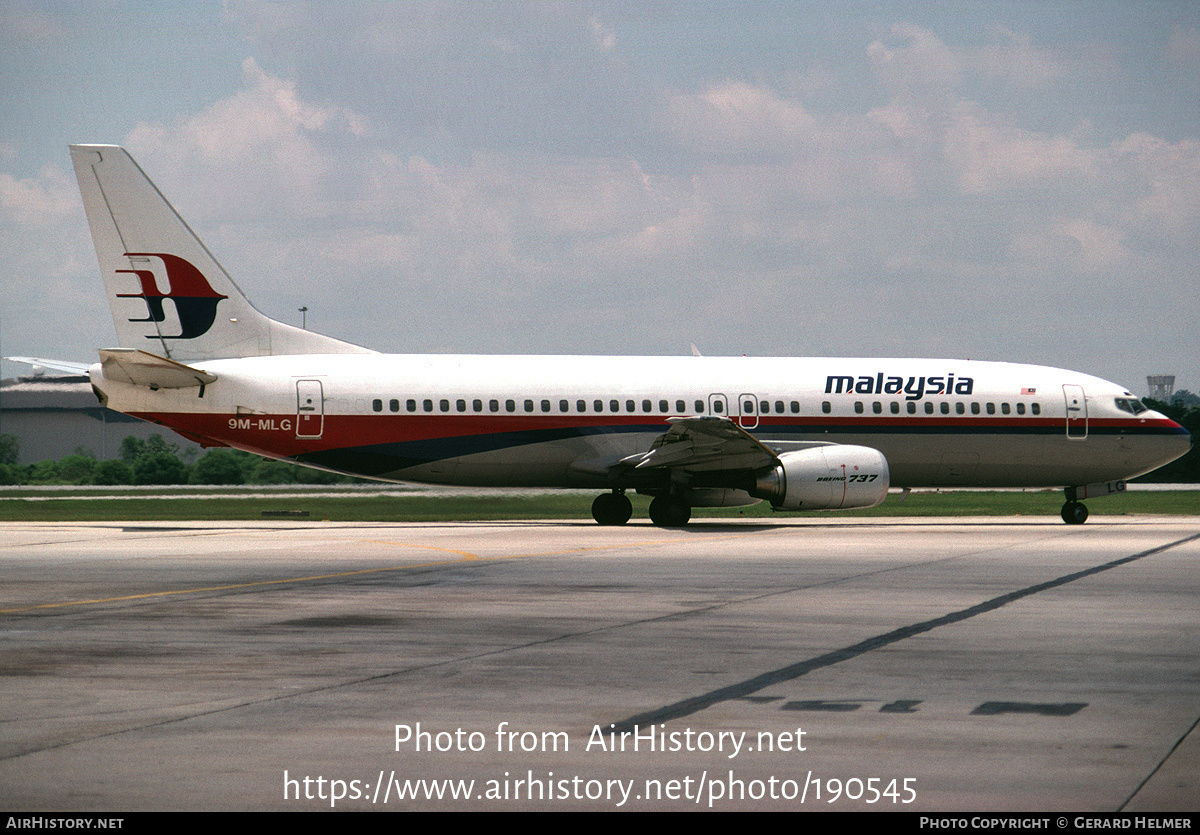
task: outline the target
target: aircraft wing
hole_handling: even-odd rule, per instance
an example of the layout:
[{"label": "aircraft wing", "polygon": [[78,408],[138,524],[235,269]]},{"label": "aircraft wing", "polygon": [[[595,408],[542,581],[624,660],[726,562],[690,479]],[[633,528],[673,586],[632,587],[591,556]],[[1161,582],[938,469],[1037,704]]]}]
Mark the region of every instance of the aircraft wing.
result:
[{"label": "aircraft wing", "polygon": [[572,462],[571,470],[582,475],[592,476],[615,475],[625,472],[657,468],[672,469],[688,472],[743,470],[750,472],[779,464],[779,455],[814,447],[835,445],[826,441],[757,439],[727,417],[667,417],[671,429],[655,440],[648,451],[622,457],[600,457]]},{"label": "aircraft wing", "polygon": [[623,458],[617,465],[636,469],[663,467],[693,472],[720,470],[754,470],[777,463],[777,454],[726,417],[669,417],[670,429],[656,440],[649,451]]}]

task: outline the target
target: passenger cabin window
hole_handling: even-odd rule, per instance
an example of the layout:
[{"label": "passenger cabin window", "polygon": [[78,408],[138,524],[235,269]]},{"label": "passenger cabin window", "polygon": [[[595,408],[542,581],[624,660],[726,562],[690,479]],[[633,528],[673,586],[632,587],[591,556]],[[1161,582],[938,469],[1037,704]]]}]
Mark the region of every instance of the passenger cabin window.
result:
[{"label": "passenger cabin window", "polygon": [[701,400],[695,400],[695,412],[698,414],[702,414],[704,411],[704,402]]},{"label": "passenger cabin window", "polygon": [[832,410],[831,401],[822,401],[822,412],[826,414],[830,414]]},{"label": "passenger cabin window", "polygon": [[425,399],[423,402],[423,408],[425,412],[433,412],[433,401],[430,399]]},{"label": "passenger cabin window", "polygon": [[474,399],[472,402],[472,408],[474,412],[483,412],[482,400],[478,399]]},{"label": "passenger cabin window", "polygon": [[1031,403],[1031,413],[1034,415],[1040,415],[1040,404],[1036,403]]},{"label": "passenger cabin window", "polygon": [[676,411],[680,414],[686,413],[686,404],[684,400],[676,400]]},{"label": "passenger cabin window", "polygon": [[413,412],[417,411],[417,404],[415,399],[407,399],[406,402],[406,410],[409,412]]},{"label": "passenger cabin window", "polygon": [[382,400],[378,399],[374,399],[372,402],[373,411],[377,412],[381,412],[383,408]]},{"label": "passenger cabin window", "polygon": [[1016,403],[1016,413],[1019,415],[1024,415],[1026,411],[1024,403]]},{"label": "passenger cabin window", "polygon": [[450,405],[449,400],[445,399],[441,399],[439,403],[439,407],[440,411],[445,412],[450,412]]},{"label": "passenger cabin window", "polygon": [[500,408],[498,400],[493,399],[489,401],[489,410],[494,413],[499,412]]}]

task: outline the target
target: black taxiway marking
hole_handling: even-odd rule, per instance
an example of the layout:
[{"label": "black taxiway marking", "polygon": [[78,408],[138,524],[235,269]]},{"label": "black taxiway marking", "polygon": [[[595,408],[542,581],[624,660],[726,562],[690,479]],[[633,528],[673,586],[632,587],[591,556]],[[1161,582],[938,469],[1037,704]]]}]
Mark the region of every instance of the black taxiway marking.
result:
[{"label": "black taxiway marking", "polygon": [[1143,558],[1160,553],[1200,538],[1198,533],[1170,543],[1002,595],[959,611],[896,629],[841,649],[755,676],[749,679],[634,716],[612,724],[609,733],[634,732],[635,727],[673,720],[696,713],[724,701],[746,698],[766,688],[792,680],[813,671],[845,661],[939,627],[960,622],[1000,608],[1017,600],[1122,566]]}]

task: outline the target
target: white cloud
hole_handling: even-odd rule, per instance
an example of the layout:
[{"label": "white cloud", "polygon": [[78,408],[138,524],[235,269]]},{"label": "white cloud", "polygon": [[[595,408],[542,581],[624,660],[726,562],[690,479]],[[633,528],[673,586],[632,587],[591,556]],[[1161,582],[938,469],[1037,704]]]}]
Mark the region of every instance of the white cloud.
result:
[{"label": "white cloud", "polygon": [[596,17],[590,17],[587,22],[588,28],[596,48],[604,53],[610,51],[616,46],[616,38],[613,32]]},{"label": "white cloud", "polygon": [[965,61],[971,69],[989,79],[1003,80],[1024,88],[1037,88],[1046,86],[1068,74],[1068,65],[1051,51],[1034,46],[1031,35],[1017,32],[1001,26],[994,29],[995,41],[977,52],[966,57]]},{"label": "white cloud", "polygon": [[[270,192],[274,201],[286,198],[294,210],[312,212],[320,195],[320,184],[331,164],[318,139],[323,135],[362,137],[367,133],[366,121],[350,109],[330,104],[314,104],[301,98],[294,83],[273,76],[263,71],[252,57],[243,62],[244,89],[211,105],[199,114],[173,125],[140,122],[127,137],[127,144],[136,157],[154,160],[159,166],[170,166],[178,177],[208,191],[208,209],[237,209],[237,195],[259,202]],[[230,181],[237,182],[238,189],[228,189]]]},{"label": "white cloud", "polygon": [[670,129],[684,146],[711,152],[744,154],[769,153],[795,154],[798,143],[807,144],[819,139],[816,120],[797,102],[785,99],[769,89],[742,82],[731,81],[709,87],[700,94],[680,94],[672,97],[666,106]]},{"label": "white cloud", "polygon": [[46,225],[59,222],[78,211],[79,202],[74,182],[66,179],[59,171],[47,168],[40,173],[38,177],[18,179],[7,173],[0,173],[0,210],[5,220],[25,225]]},{"label": "white cloud", "polygon": [[953,109],[944,137],[944,151],[946,162],[954,172],[959,188],[968,193],[984,193],[999,189],[1028,186],[1073,176],[1095,176],[1097,155],[1084,149],[1068,137],[1047,135],[1016,127],[972,102],[960,102]]},{"label": "white cloud", "polygon": [[1070,218],[1060,217],[1053,220],[1047,227],[1034,229],[1016,236],[1013,243],[1013,254],[1025,260],[1054,269],[1064,270],[1066,275],[1075,274],[1089,275],[1130,264],[1132,255],[1124,243],[1124,234],[1121,229],[1085,218]]},{"label": "white cloud", "polygon": [[1129,222],[1147,231],[1178,233],[1195,226],[1200,219],[1200,141],[1189,139],[1171,143],[1144,133],[1137,133],[1114,145],[1115,155],[1136,181],[1137,194],[1129,212]]},{"label": "white cloud", "polygon": [[885,87],[893,92],[944,91],[958,87],[961,82],[961,63],[959,57],[931,31],[906,22],[900,22],[891,26],[889,43],[877,40],[867,46],[867,55],[878,79]]},{"label": "white cloud", "polygon": [[1200,27],[1176,24],[1171,31],[1165,52],[1167,58],[1172,61],[1180,63],[1193,64],[1200,62]]}]

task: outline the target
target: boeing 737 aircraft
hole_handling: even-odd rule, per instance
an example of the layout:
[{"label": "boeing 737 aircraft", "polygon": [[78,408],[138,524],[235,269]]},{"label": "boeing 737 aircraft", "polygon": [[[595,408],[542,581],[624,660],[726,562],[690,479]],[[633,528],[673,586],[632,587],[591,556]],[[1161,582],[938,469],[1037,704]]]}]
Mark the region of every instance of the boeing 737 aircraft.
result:
[{"label": "boeing 737 aircraft", "polygon": [[162,425],[207,446],[227,446],[296,463],[375,479],[463,485],[577,487],[603,491],[591,508],[598,523],[618,526],[630,520],[629,490],[653,496],[648,514],[657,526],[684,526],[694,507],[736,506],[767,499],[777,510],[863,509],[881,503],[890,487],[1054,487],[1066,490],[1062,518],[1070,524],[1087,520],[1083,498],[1124,490],[1124,480],[1156,468],[1188,452],[1191,437],[1181,426],[1147,407],[1125,387],[1076,372],[1041,366],[945,359],[387,355],[281,323],[260,314],[122,147],[85,145],[70,149],[121,347],[103,350],[89,372],[95,392],[107,407]]}]

